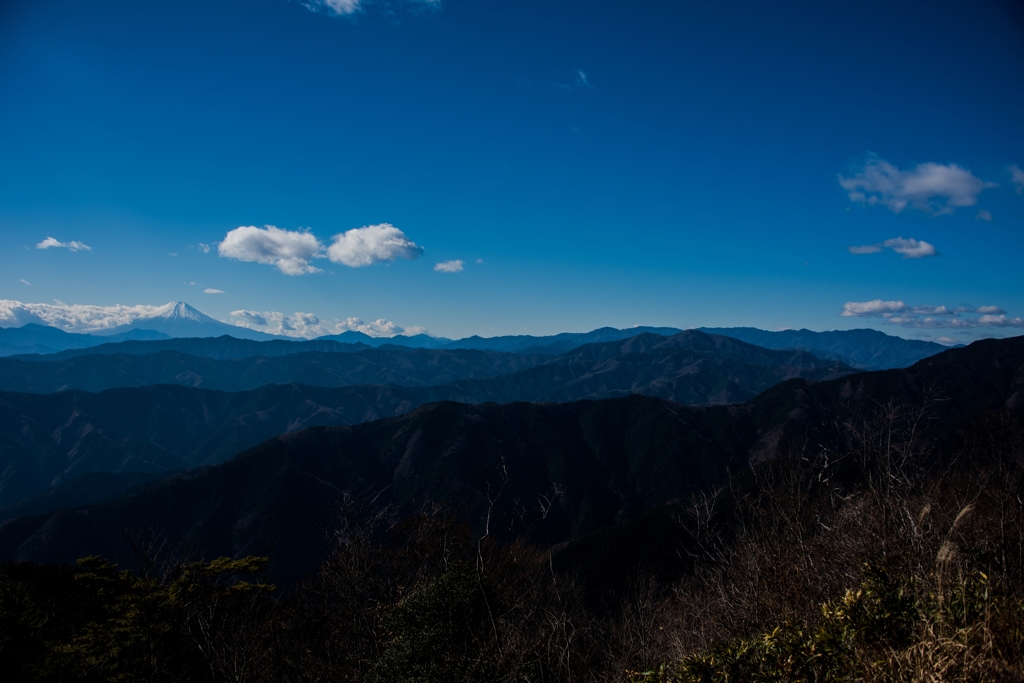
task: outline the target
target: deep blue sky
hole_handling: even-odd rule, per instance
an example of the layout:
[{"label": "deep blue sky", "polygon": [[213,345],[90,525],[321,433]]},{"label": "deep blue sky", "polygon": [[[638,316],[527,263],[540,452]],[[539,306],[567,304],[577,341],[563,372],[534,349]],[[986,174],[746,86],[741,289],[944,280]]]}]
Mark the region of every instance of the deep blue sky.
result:
[{"label": "deep blue sky", "polygon": [[[894,334],[963,340],[1024,333],[1009,323],[1024,315],[1024,201],[1008,169],[1024,164],[1024,13],[1010,2],[656,2],[443,0],[443,4],[364,0],[359,11],[345,17],[287,0],[143,2],[7,0],[0,4],[0,300],[72,304],[159,304],[180,298],[225,321],[236,310],[314,313],[330,328],[338,318],[385,319],[448,336],[580,331],[606,325],[806,327],[819,330],[871,326]],[[311,231],[326,247],[335,233],[388,222],[423,249],[422,256],[354,268],[323,258],[310,263],[324,272],[290,276],[269,265],[217,256],[217,244],[239,225]],[[884,202],[851,201],[838,176],[854,178],[884,161],[929,185],[954,165],[987,186],[945,213],[944,185],[896,214]],[[855,256],[849,246],[878,245],[897,237],[926,241],[939,255],[905,259],[891,249]],[[903,327],[878,316],[840,316],[845,303],[904,301]],[[926,321],[928,307],[999,307],[993,328],[968,311]],[[91,249],[36,248],[46,237]],[[436,272],[435,263],[463,260],[462,272]]]}]

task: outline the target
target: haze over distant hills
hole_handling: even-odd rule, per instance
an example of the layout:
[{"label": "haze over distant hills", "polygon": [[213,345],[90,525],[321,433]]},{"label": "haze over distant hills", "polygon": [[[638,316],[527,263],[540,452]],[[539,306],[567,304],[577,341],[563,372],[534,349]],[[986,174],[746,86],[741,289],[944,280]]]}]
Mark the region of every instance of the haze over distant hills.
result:
[{"label": "haze over distant hills", "polygon": [[[515,335],[485,338],[476,336],[456,340],[422,334],[409,336],[375,337],[354,330],[307,340],[275,336],[218,321],[183,302],[172,302],[130,323],[90,335],[69,333],[35,324],[17,328],[0,328],[0,356],[61,353],[59,359],[86,354],[88,348],[97,348],[96,354],[145,354],[169,350],[220,358],[237,358],[251,356],[277,356],[310,351],[349,352],[367,348],[394,347],[434,349],[472,349],[524,354],[558,355],[587,344],[621,340],[645,333],[671,336],[683,330],[667,327],[601,328],[585,333],[564,333],[546,336]],[[731,337],[766,348],[803,350],[825,359],[837,360],[858,369],[886,369],[906,366],[948,348],[934,342],[902,339],[871,329],[819,332],[796,330],[773,332],[751,328],[699,328],[705,332]],[[194,341],[225,336],[238,340],[273,342],[266,346],[222,341],[215,344]],[[164,344],[124,343],[141,340],[164,340]]]},{"label": "haze over distant hills", "polygon": [[941,352],[951,347],[923,340],[910,340],[892,336],[873,329],[817,332],[804,329],[798,330],[768,331],[746,327],[729,328],[698,328],[704,332],[732,337],[760,346],[773,349],[802,349],[822,358],[838,360],[858,369],[890,369],[910,366],[918,361]]},{"label": "haze over distant hills", "polygon": [[69,333],[54,327],[30,323],[18,328],[0,328],[0,356],[7,356],[19,354],[51,354],[70,349],[84,349],[108,343],[112,344],[126,341],[155,340],[169,339],[169,335],[153,330],[133,329],[103,337],[87,334]]}]

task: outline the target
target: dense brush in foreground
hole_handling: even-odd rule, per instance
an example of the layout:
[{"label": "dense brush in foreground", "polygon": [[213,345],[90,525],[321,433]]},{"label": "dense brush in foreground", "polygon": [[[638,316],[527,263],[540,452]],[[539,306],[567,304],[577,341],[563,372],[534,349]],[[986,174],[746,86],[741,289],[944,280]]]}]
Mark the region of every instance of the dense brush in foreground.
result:
[{"label": "dense brush in foreground", "polygon": [[[560,549],[494,541],[489,528],[474,534],[453,509],[434,505],[401,520],[367,500],[346,501],[331,537],[331,553],[316,575],[283,596],[261,578],[265,562],[256,558],[204,561],[156,541],[135,539],[139,562],[130,572],[91,557],[75,568],[11,563],[0,576],[0,658],[9,681],[645,681],[1016,681],[1024,679],[1024,449],[1021,411],[992,412],[929,437],[927,412],[887,408],[866,424],[848,428],[843,449],[781,443],[776,457],[733,475],[725,485],[678,501],[666,509],[672,532],[644,539],[671,558],[671,572],[635,570],[628,581],[595,583],[593,565],[565,571]],[[543,499],[516,522],[541,538],[550,504]],[[607,536],[589,556],[623,561],[614,536]],[[499,483],[489,495],[493,505],[504,493]]]}]

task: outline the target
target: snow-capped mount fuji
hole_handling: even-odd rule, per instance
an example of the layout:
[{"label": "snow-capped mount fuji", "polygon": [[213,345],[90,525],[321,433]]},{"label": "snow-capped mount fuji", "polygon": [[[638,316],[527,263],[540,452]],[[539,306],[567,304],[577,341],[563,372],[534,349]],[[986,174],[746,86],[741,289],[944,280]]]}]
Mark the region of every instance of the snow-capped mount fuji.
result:
[{"label": "snow-capped mount fuji", "polygon": [[166,304],[130,323],[95,334],[106,336],[126,332],[130,330],[153,330],[175,338],[194,337],[218,337],[226,334],[239,339],[264,340],[276,339],[280,337],[220,322],[184,302],[178,301]]}]

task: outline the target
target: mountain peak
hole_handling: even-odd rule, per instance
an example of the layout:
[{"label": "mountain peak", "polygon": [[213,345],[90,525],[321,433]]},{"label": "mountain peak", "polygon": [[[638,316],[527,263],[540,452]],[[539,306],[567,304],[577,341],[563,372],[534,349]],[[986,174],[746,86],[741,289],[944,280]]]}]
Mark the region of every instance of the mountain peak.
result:
[{"label": "mountain peak", "polygon": [[175,302],[170,302],[139,318],[135,322],[143,320],[175,320],[199,322],[219,322],[186,303],[182,301]]}]

